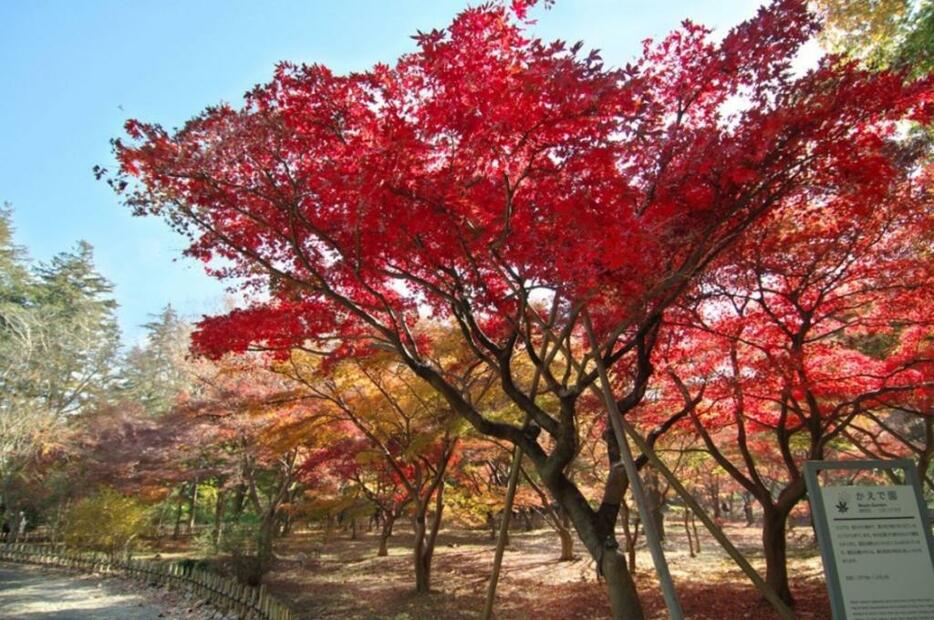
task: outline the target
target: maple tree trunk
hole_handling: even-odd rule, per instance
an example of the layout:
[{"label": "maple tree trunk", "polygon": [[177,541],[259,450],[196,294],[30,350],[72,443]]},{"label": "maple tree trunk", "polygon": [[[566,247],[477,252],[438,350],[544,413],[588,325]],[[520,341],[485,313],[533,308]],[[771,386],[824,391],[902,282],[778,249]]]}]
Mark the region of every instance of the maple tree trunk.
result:
[{"label": "maple tree trunk", "polygon": [[258,534],[258,553],[260,561],[264,562],[272,557],[272,546],[276,524],[276,511],[273,509],[268,509],[265,513],[261,522]]},{"label": "maple tree trunk", "polygon": [[644,617],[634,582],[628,570],[626,557],[617,552],[608,550],[603,556],[601,564],[603,574],[606,580],[612,615],[613,620],[642,620]]},{"label": "maple tree trunk", "polygon": [[751,526],[754,522],[754,516],[751,495],[744,493],[743,496],[743,508],[746,526]]},{"label": "maple tree trunk", "polygon": [[192,482],[192,490],[189,499],[188,508],[189,512],[186,533],[190,535],[191,534],[196,523],[196,512],[197,488],[198,482],[196,480]]},{"label": "maple tree trunk", "polygon": [[720,500],[719,486],[719,482],[714,482],[709,488],[709,493],[712,506],[712,510],[714,519],[717,520],[721,519],[722,515],[722,508]]},{"label": "maple tree trunk", "polygon": [[640,520],[637,515],[633,525],[630,518],[631,510],[625,501],[620,504],[620,520],[622,523],[623,532],[628,559],[628,569],[630,573],[634,573],[636,568],[636,546],[638,538],[638,532],[640,524]]},{"label": "maple tree trunk", "polygon": [[178,539],[180,534],[182,518],[182,513],[184,502],[184,489],[180,494],[176,505],[176,509],[175,522],[172,537],[172,539]]},{"label": "maple tree trunk", "polygon": [[388,556],[388,540],[392,535],[392,530],[395,518],[396,517],[388,512],[384,514],[380,535],[380,540],[378,553],[378,557],[383,557]]},{"label": "maple tree trunk", "polygon": [[416,582],[416,593],[423,594],[430,592],[431,566],[435,545],[441,522],[444,504],[443,499],[445,485],[442,480],[437,489],[435,496],[435,508],[430,527],[427,526],[427,516],[430,497],[426,498],[418,503],[414,520],[415,534],[414,557]]},{"label": "maple tree trunk", "polygon": [[328,514],[326,519],[324,532],[323,535],[323,541],[326,545],[330,541],[334,533],[335,521],[333,514]]},{"label": "maple tree trunk", "polygon": [[421,594],[427,594],[430,590],[430,561],[423,555],[421,546],[417,546],[415,553],[415,571],[416,593]]},{"label": "maple tree trunk", "polygon": [[242,513],[246,497],[246,485],[242,483],[237,485],[233,501],[232,512],[235,517],[239,518]]},{"label": "maple tree trunk", "polygon": [[794,604],[788,581],[786,543],[786,531],[787,513],[772,509],[764,511],[763,517],[762,540],[766,563],[766,581],[784,602],[790,606]]},{"label": "maple tree trunk", "polygon": [[415,539],[413,553],[414,553],[415,583],[416,593],[423,594],[428,593],[430,589],[430,580],[431,554],[427,553],[427,542],[428,534],[426,524],[426,519],[427,505],[418,508],[414,520]]},{"label": "maple tree trunk", "polygon": [[570,527],[570,522],[565,512],[561,510],[560,520],[556,521],[555,525],[561,544],[561,554],[558,561],[572,561],[574,558],[573,552],[574,548],[574,542]]},{"label": "maple tree trunk", "polygon": [[683,522],[688,544],[689,548],[689,554],[692,559],[696,556],[695,552],[694,543],[690,526],[689,519],[689,510],[685,508],[683,515]]},{"label": "maple tree trunk", "polygon": [[215,505],[214,520],[212,532],[212,543],[215,551],[218,547],[220,540],[223,518],[225,508],[226,492],[224,491],[218,491],[217,497]]},{"label": "maple tree trunk", "polygon": [[648,505],[660,541],[665,541],[665,521],[663,509],[665,500],[660,488],[660,483],[657,473],[653,470],[649,470],[645,476],[645,494]]},{"label": "maple tree trunk", "polygon": [[661,505],[657,504],[653,504],[651,511],[651,515],[657,531],[658,532],[659,540],[663,542],[665,541],[665,522],[664,513],[661,508]]},{"label": "maple tree trunk", "polygon": [[559,562],[574,561],[574,541],[571,533],[568,529],[561,527],[558,532],[561,548],[561,553],[558,559]]},{"label": "maple tree trunk", "polygon": [[695,545],[697,553],[701,552],[700,538],[699,538],[695,512],[690,511],[690,522],[694,537]]},{"label": "maple tree trunk", "polygon": [[923,491],[926,481],[929,488],[934,489],[931,484],[928,475],[928,470],[930,466],[931,460],[934,455],[934,417],[928,416],[924,422],[924,433],[925,439],[924,446],[918,458],[917,468],[921,479],[921,486]]},{"label": "maple tree trunk", "polygon": [[640,600],[625,557],[617,551],[618,547],[615,537],[615,525],[620,508],[620,505],[605,505],[595,513],[577,487],[560,472],[550,475],[546,470],[542,478],[558,505],[565,511],[583,543],[592,557],[601,569],[606,581],[613,620],[643,620],[644,616]]}]

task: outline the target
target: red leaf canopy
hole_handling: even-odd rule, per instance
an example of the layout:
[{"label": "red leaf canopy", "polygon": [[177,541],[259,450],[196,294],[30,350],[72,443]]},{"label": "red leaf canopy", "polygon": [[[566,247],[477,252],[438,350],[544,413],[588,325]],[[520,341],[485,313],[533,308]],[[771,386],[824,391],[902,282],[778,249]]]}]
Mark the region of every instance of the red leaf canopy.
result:
[{"label": "red leaf canopy", "polygon": [[[222,106],[207,109],[176,132],[132,120],[126,125],[130,140],[115,143],[122,172],[114,181],[139,213],[162,215],[191,239],[187,253],[210,263],[217,276],[242,278],[255,294],[250,308],[204,322],[195,342],[213,355],[255,344],[277,349],[313,341],[335,351],[333,342],[377,338],[416,358],[420,346],[410,327],[425,314],[456,318],[479,344],[505,339],[534,301],[556,294],[578,305],[589,302],[600,333],[623,333],[663,311],[694,277],[753,221],[773,206],[812,203],[830,195],[865,202],[897,172],[883,147],[895,121],[931,112],[930,84],[907,85],[895,74],[872,74],[828,60],[802,78],[791,76],[790,61],[816,28],[802,1],[778,0],[714,44],[705,28],[689,23],[656,44],[647,42],[641,59],[619,70],[605,67],[596,53],[530,38],[508,8],[493,3],[463,11],[447,29],[417,34],[417,51],[364,72],[338,76],[322,65],[279,65],[272,80],[248,93],[241,108]],[[742,111],[726,113],[739,100]]]}]

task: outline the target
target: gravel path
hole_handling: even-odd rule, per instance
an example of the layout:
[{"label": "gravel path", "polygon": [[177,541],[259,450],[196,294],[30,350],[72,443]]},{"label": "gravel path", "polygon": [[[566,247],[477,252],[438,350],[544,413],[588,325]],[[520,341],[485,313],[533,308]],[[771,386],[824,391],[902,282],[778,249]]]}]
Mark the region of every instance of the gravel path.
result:
[{"label": "gravel path", "polygon": [[211,617],[213,610],[192,608],[186,601],[154,589],[145,588],[120,580],[61,572],[28,565],[0,563],[0,619],[57,620],[147,620],[184,618],[188,620]]}]

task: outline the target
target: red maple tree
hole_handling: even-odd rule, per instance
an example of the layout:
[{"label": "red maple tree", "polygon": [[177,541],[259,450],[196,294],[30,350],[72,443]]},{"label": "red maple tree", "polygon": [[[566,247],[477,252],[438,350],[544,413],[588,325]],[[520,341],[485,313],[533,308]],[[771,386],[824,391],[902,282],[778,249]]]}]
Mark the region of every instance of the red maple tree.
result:
[{"label": "red maple tree", "polygon": [[880,159],[872,169],[856,171],[873,182],[858,196],[839,196],[836,192],[801,204],[778,207],[756,223],[701,281],[678,310],[668,316],[681,342],[668,350],[666,362],[686,399],[699,384],[705,386],[705,399],[693,412],[694,428],[717,463],[757,500],[763,511],[763,545],[767,566],[767,580],[788,602],[792,601],[786,568],[786,522],[791,511],[807,494],[801,466],[805,460],[820,460],[833,453],[855,419],[884,417],[891,408],[928,402],[934,393],[930,333],[934,320],[934,276],[927,251],[934,222],[927,176]]},{"label": "red maple tree", "polygon": [[[563,471],[576,455],[576,403],[599,377],[591,362],[597,354],[627,382],[619,403],[624,414],[639,404],[651,374],[650,358],[662,316],[704,268],[768,210],[831,191],[858,199],[877,182],[861,171],[889,160],[884,139],[893,122],[930,111],[929,84],[905,84],[899,74],[871,74],[830,60],[800,78],[790,74],[790,60],[816,28],[802,0],[777,0],[714,44],[707,29],[688,23],[658,43],[647,43],[641,59],[621,69],[607,69],[597,53],[531,38],[509,9],[495,3],[465,10],[447,28],[417,35],[418,50],[364,72],[338,76],[324,66],[280,64],[271,81],[252,90],[239,110],[226,105],[210,108],[171,133],[157,124],[128,121],[129,140],[114,144],[122,171],[111,181],[137,213],[161,216],[191,240],[187,253],[206,261],[218,277],[235,277],[256,294],[248,308],[202,321],[195,343],[205,352],[300,346],[340,357],[374,345],[392,351],[480,432],[522,447],[555,500],[566,510],[585,547],[606,573],[614,618],[642,618],[641,606],[623,557],[613,551],[618,497],[595,509]],[[503,390],[543,434],[488,417],[428,358],[413,326],[427,317],[455,322],[476,359],[498,375]],[[546,411],[513,373],[519,357],[539,368],[544,392],[555,394],[558,405]],[[574,343],[585,316],[592,319],[601,344],[596,351]],[[727,102],[744,101],[741,111],[726,114]],[[553,319],[540,309],[553,304]]]}]

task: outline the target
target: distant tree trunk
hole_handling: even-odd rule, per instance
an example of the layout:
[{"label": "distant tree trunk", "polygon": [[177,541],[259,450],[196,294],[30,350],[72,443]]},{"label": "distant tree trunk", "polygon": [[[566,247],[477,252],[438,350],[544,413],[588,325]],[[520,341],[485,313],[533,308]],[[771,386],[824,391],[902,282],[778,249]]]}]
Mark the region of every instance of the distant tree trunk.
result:
[{"label": "distant tree trunk", "polygon": [[290,532],[292,527],[293,521],[292,513],[290,511],[286,511],[280,518],[280,525],[278,535],[279,538],[283,538],[287,536]]},{"label": "distant tree trunk", "polygon": [[694,542],[690,525],[689,516],[690,510],[685,507],[683,514],[683,523],[689,548],[689,554],[691,558],[696,557]]},{"label": "distant tree trunk", "polygon": [[232,511],[234,518],[238,519],[242,514],[246,498],[247,488],[244,483],[241,483],[236,486],[232,506]]},{"label": "distant tree trunk", "polygon": [[193,531],[196,524],[196,508],[198,481],[194,480],[191,485],[191,492],[188,505],[188,519],[186,532],[190,535]]},{"label": "distant tree trunk", "polygon": [[665,500],[661,487],[658,475],[654,469],[648,468],[644,476],[645,486],[644,485],[646,500],[648,504],[650,513],[660,540],[665,541],[665,526],[664,511],[663,511]]},{"label": "distant tree trunk", "polygon": [[530,487],[539,495],[542,509],[545,519],[555,530],[558,534],[561,546],[561,554],[558,561],[570,561],[574,559],[573,553],[574,541],[569,517],[567,511],[562,507],[551,502],[543,489],[522,469],[522,473]]},{"label": "distant tree trunk", "polygon": [[183,486],[179,493],[179,495],[176,506],[175,522],[172,537],[172,539],[178,539],[180,534],[182,518],[182,513],[184,504],[185,486]]},{"label": "distant tree trunk", "polygon": [[746,527],[752,526],[754,523],[754,514],[752,500],[752,495],[747,492],[743,492],[743,509]]},{"label": "distant tree trunk", "polygon": [[712,482],[708,486],[708,492],[715,521],[719,521],[722,517],[720,495],[720,489],[719,478],[715,477]]},{"label": "distant tree trunk", "polygon": [[569,519],[565,511],[562,510],[559,520],[555,524],[556,530],[559,536],[561,547],[561,554],[558,561],[571,561],[575,558],[573,554],[574,548],[574,538],[573,538]]},{"label": "distant tree trunk", "polygon": [[919,454],[917,467],[921,478],[921,486],[923,491],[926,484],[928,489],[934,491],[934,483],[929,475],[929,471],[932,458],[934,458],[934,416],[927,416],[924,421],[924,432],[925,442],[923,448]]},{"label": "distant tree trunk", "polygon": [[690,511],[690,519],[691,527],[693,532],[695,545],[697,553],[701,553],[701,546],[698,531],[695,512]]},{"label": "distant tree trunk", "polygon": [[634,523],[631,518],[631,511],[628,504],[623,500],[620,505],[620,515],[619,519],[622,524],[626,551],[628,560],[628,569],[630,573],[634,573],[636,569],[636,549],[639,529],[641,521],[637,514]]},{"label": "distant tree trunk", "polygon": [[521,510],[521,514],[523,518],[524,528],[526,532],[531,532],[533,529],[533,513],[531,508],[525,508]]},{"label": "distant tree trunk", "polygon": [[326,518],[325,524],[325,528],[323,534],[323,543],[327,544],[332,538],[335,526],[335,519],[334,515],[329,513]]},{"label": "distant tree trunk", "polygon": [[223,518],[226,502],[226,491],[222,490],[218,490],[217,496],[215,504],[214,519],[212,531],[212,544],[215,551],[216,552],[219,546],[222,529]]}]

